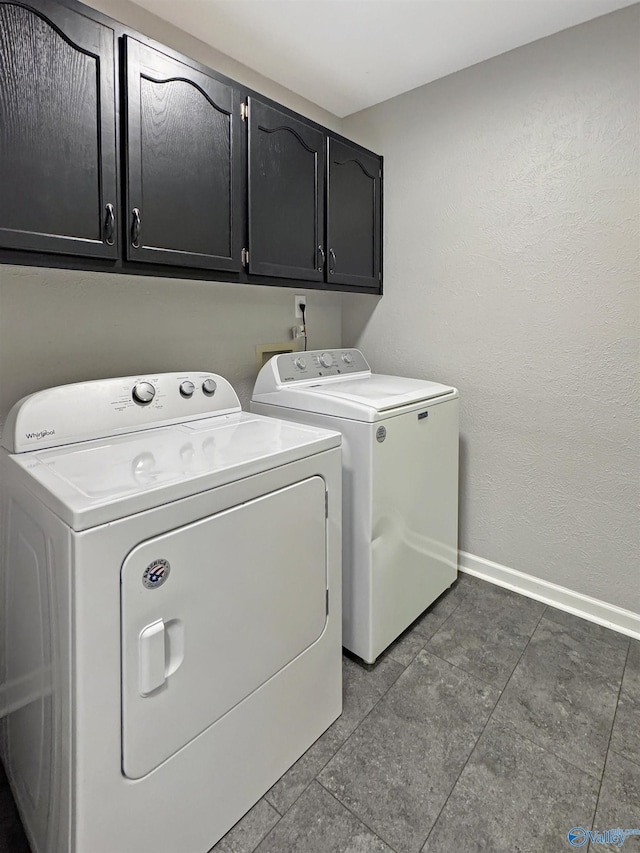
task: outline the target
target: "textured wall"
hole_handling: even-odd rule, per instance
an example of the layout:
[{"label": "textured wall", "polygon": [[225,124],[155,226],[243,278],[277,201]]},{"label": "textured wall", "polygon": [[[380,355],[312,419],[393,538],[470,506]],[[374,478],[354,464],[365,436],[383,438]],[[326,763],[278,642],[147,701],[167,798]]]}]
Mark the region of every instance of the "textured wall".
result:
[{"label": "textured wall", "polygon": [[640,613],[639,478],[640,269],[639,246],[640,6],[636,5],[519,49],[345,119],[344,133],[385,154],[385,298],[343,297],[343,343],[361,345],[376,370],[431,378],[457,385],[461,392],[461,549]]},{"label": "textured wall", "polygon": [[[12,404],[23,395],[45,387],[88,379],[153,371],[168,371],[194,367],[221,373],[233,383],[245,406],[248,402],[256,374],[254,345],[287,340],[294,322],[294,294],[301,291],[289,289],[54,270],[0,265],[0,426]],[[341,120],[125,0],[97,0],[89,3],[110,16],[336,130]],[[340,346],[341,307],[339,294],[308,293],[309,346]]]},{"label": "textured wall", "polygon": [[[255,345],[287,340],[294,317],[294,291],[288,289],[144,277],[0,266],[0,425],[15,401],[33,391],[64,383],[146,372],[202,369],[220,373],[232,383],[246,408],[257,373]],[[310,347],[340,346],[340,309],[335,294],[300,291],[307,294]]]}]

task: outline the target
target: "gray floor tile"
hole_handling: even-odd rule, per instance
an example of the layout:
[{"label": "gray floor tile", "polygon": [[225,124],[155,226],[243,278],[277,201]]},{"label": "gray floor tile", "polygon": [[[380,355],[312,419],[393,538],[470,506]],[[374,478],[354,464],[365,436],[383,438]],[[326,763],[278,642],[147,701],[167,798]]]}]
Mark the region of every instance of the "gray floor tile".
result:
[{"label": "gray floor tile", "polygon": [[473,606],[487,599],[491,600],[493,598],[513,600],[518,599],[530,600],[518,593],[516,593],[469,574],[465,573],[459,573],[458,580],[454,587],[451,588],[451,594],[455,593],[455,599],[458,604],[465,604],[468,606]]},{"label": "gray floor tile", "polygon": [[305,792],[258,847],[256,853],[393,853],[386,845],[315,781]]},{"label": "gray floor tile", "polygon": [[301,758],[294,764],[266,794],[265,797],[282,815],[290,808],[334,755],[347,738],[339,735],[332,727],[323,734]]},{"label": "gray floor tile", "polygon": [[498,692],[459,669],[428,654],[423,650],[319,776],[319,780],[396,851],[417,851],[427,835],[472,749],[497,699]]},{"label": "gray floor tile", "polygon": [[476,581],[474,585],[468,584],[461,597],[461,603],[440,629],[432,636],[425,648],[429,651],[500,689],[506,684],[538,622],[545,606],[538,602],[481,581]]},{"label": "gray floor tile", "polygon": [[597,801],[598,781],[517,734],[514,730],[490,720],[423,848],[424,853],[450,853],[454,851],[504,853],[555,853],[567,847],[567,831],[577,825],[590,827]]},{"label": "gray floor tile", "polygon": [[617,708],[611,741],[610,748],[623,755],[640,765],[640,643],[633,641],[629,651]]},{"label": "gray floor tile", "polygon": [[459,605],[468,586],[478,583],[474,578],[471,584],[467,580],[469,576],[459,575],[455,583],[438,598],[413,625],[414,632],[428,640],[436,632]]},{"label": "gray floor tile", "polygon": [[409,666],[422,649],[427,641],[427,640],[414,629],[403,635],[400,639],[394,642],[387,652],[388,656],[405,667]]},{"label": "gray floor tile", "polygon": [[557,623],[543,618],[540,623],[498,704],[494,714],[495,718],[511,724],[523,735],[577,767],[599,778],[602,772],[613,722],[626,654],[625,649],[571,633]]},{"label": "gray floor tile", "polygon": [[391,687],[397,680],[403,671],[402,665],[392,659],[387,658],[383,659],[374,668],[368,668],[346,657],[343,660],[343,713],[333,725],[336,731],[346,739],[366,716],[380,699]]},{"label": "gray floor tile", "polygon": [[[610,752],[607,758],[593,829],[599,832],[614,829],[633,829],[640,830],[640,766],[629,760],[615,753]],[[640,835],[627,836],[622,849],[627,853],[640,850]],[[596,843],[590,845],[590,851],[621,849],[615,844],[606,844]]]},{"label": "gray floor tile", "polygon": [[278,812],[262,798],[212,849],[211,853],[252,853],[262,840],[280,819]]},{"label": "gray floor tile", "polygon": [[266,798],[282,815],[293,804],[332,757],[347,738],[404,671],[402,665],[389,658],[382,659],[379,664],[372,669],[368,669],[346,657],[343,660],[343,713],[321,737],[267,793]]},{"label": "gray floor tile", "polygon": [[545,618],[564,626],[568,630],[578,636],[589,639],[596,639],[614,646],[627,648],[629,644],[629,637],[570,613],[548,606],[543,614]]}]

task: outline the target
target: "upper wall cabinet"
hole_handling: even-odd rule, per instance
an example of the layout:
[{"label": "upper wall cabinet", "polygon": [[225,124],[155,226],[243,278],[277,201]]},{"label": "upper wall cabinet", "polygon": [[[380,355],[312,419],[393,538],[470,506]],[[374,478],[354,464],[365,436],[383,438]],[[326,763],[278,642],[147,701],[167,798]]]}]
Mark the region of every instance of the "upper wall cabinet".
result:
[{"label": "upper wall cabinet", "polygon": [[251,97],[248,101],[249,120],[248,163],[249,273],[314,281],[323,281],[325,254],[324,240],[325,158],[325,134],[316,127]]},{"label": "upper wall cabinet", "polygon": [[49,0],[29,0],[28,5],[0,0],[0,247],[106,258],[118,257],[116,142],[115,127],[114,30]]},{"label": "upper wall cabinet", "polygon": [[328,186],[327,211],[328,283],[355,287],[378,288],[381,282],[381,206],[382,202],[381,185],[382,175],[380,157],[364,153],[361,149],[330,137],[328,141]]},{"label": "upper wall cabinet", "polygon": [[126,38],[127,122],[127,258],[131,260],[217,270],[241,270],[242,231],[240,193],[242,158],[240,139],[240,100],[235,89],[194,68],[130,38]]},{"label": "upper wall cabinet", "polygon": [[0,262],[252,283],[381,293],[382,160],[376,155],[178,53],[73,0],[0,0]]}]

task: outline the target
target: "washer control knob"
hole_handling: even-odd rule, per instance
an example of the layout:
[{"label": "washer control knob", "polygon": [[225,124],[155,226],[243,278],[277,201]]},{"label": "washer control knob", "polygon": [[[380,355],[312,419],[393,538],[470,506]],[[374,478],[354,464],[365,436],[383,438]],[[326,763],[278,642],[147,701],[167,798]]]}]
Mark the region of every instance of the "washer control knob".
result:
[{"label": "washer control knob", "polygon": [[215,394],[217,387],[215,380],[209,378],[205,379],[202,385],[202,390],[204,394],[208,396],[212,396]]},{"label": "washer control knob", "polygon": [[132,399],[139,404],[144,405],[149,404],[154,399],[156,392],[155,387],[150,382],[144,381],[136,383],[132,391]]},{"label": "washer control knob", "polygon": [[180,395],[185,398],[189,398],[193,395],[195,390],[195,386],[192,382],[187,380],[182,382],[179,387]]},{"label": "washer control knob", "polygon": [[325,352],[320,355],[319,359],[320,363],[323,367],[328,368],[332,366],[333,360],[331,353]]},{"label": "washer control knob", "polygon": [[348,352],[344,352],[342,355],[342,359],[345,364],[350,364],[353,362],[353,358],[351,354]]},{"label": "washer control knob", "polygon": [[303,357],[299,357],[295,359],[294,363],[296,367],[300,369],[304,369],[306,366],[306,361]]}]

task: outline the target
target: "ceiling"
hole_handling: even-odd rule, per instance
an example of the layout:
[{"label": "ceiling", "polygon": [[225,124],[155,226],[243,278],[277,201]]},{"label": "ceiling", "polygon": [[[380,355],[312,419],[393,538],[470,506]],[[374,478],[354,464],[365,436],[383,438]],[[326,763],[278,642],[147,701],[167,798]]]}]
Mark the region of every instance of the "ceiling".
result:
[{"label": "ceiling", "polygon": [[638,0],[135,0],[135,3],[341,118],[444,76],[520,46],[633,3]]}]

